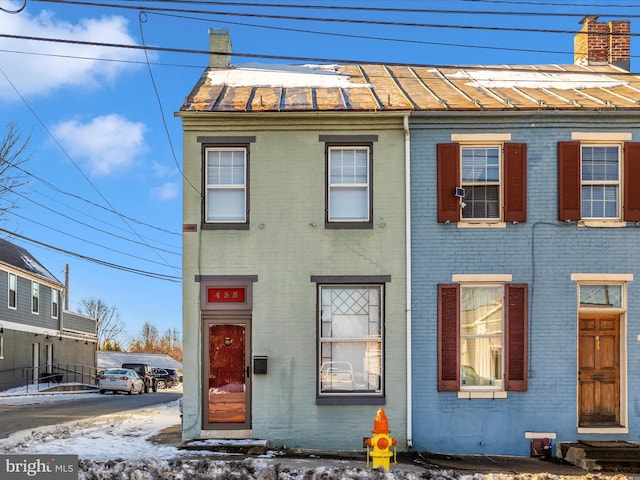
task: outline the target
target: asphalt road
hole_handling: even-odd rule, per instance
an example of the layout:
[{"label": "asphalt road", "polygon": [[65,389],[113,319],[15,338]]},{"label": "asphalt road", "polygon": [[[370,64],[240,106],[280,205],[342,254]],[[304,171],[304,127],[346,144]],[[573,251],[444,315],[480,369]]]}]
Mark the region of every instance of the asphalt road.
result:
[{"label": "asphalt road", "polygon": [[129,410],[142,408],[174,401],[182,396],[182,392],[171,392],[171,389],[154,393],[134,395],[110,394],[101,395],[97,392],[89,398],[80,398],[74,399],[74,394],[65,394],[66,400],[60,401],[31,404],[11,404],[9,398],[3,399],[0,405],[0,438],[5,438],[16,431],[51,425],[103,415],[124,412]]}]

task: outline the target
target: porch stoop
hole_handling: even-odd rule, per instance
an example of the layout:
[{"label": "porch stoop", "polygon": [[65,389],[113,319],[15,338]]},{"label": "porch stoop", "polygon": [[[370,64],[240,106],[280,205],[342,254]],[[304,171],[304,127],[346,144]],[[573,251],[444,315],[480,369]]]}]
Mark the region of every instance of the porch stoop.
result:
[{"label": "porch stoop", "polygon": [[565,443],[558,443],[556,449],[556,456],[568,462],[580,467],[589,472],[598,471],[617,472],[617,471],[633,473],[640,472],[640,444],[621,441],[584,441]]}]

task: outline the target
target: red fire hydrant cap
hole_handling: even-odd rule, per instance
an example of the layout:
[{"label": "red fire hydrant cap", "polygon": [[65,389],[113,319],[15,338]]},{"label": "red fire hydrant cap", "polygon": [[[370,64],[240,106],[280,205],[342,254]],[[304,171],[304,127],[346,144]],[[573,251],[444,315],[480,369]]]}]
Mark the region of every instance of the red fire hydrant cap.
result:
[{"label": "red fire hydrant cap", "polygon": [[381,407],[377,412],[376,416],[374,419],[374,425],[372,433],[377,434],[388,434],[391,432],[388,427],[388,420],[384,411]]}]

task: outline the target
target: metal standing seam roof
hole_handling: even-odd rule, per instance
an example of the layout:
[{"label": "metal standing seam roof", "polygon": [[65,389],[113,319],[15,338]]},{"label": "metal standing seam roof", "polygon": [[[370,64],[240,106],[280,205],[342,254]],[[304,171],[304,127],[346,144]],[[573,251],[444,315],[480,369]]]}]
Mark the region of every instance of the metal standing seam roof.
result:
[{"label": "metal standing seam roof", "polygon": [[312,112],[443,111],[614,110],[640,109],[640,76],[609,65],[596,66],[566,65],[510,65],[443,67],[365,64],[331,65],[273,65],[248,64],[219,68],[207,68],[181,108],[181,112]]}]

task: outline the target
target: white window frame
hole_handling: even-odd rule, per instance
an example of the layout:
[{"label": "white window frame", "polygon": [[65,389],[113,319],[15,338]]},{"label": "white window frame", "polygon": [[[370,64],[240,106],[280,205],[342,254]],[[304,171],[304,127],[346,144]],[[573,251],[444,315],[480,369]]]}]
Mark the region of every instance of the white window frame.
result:
[{"label": "white window frame", "polygon": [[[580,190],[581,214],[582,220],[589,221],[617,222],[622,221],[623,181],[623,176],[624,144],[620,142],[610,142],[580,141]],[[583,176],[583,157],[585,148],[609,148],[616,147],[618,151],[618,165],[617,180],[585,180]],[[583,188],[589,186],[614,186],[617,188],[616,211],[615,216],[589,216],[585,215]],[[591,204],[594,204],[592,199]]]},{"label": "white window frame", "polygon": [[[503,181],[504,159],[504,144],[500,142],[493,142],[489,143],[460,143],[460,184],[465,190],[465,195],[461,200],[461,205],[460,222],[503,222],[503,192],[504,188]],[[498,181],[465,182],[464,177],[464,152],[471,149],[496,149],[498,154]],[[495,186],[497,189],[497,216],[493,217],[464,217],[465,206],[471,206],[468,194],[473,186]]]},{"label": "white window frame", "polygon": [[[365,145],[332,145],[327,147],[327,222],[332,224],[349,223],[367,223],[371,222],[371,191],[372,147]],[[332,183],[332,162],[333,158],[332,153],[337,151],[364,151],[366,154],[366,182],[344,182]],[[334,208],[332,198],[334,192],[339,192],[341,189],[345,190],[350,189],[355,189],[364,190],[366,205],[365,212],[365,216],[361,218],[340,218],[334,216],[335,206]]]},{"label": "white window frame", "polygon": [[[470,282],[460,282],[460,335],[459,339],[460,345],[460,357],[458,360],[461,370],[460,375],[460,392],[497,391],[504,392],[505,357],[505,284],[502,282],[487,282],[478,283]],[[500,288],[501,312],[501,321],[500,334],[463,334],[463,315],[462,302],[464,297],[463,291],[468,288]],[[487,384],[471,385],[465,384],[462,372],[463,365],[468,365],[463,360],[463,351],[462,347],[465,339],[480,339],[485,338],[490,341],[493,338],[499,338],[501,351],[500,356],[500,360],[501,378],[490,379],[491,383]]]},{"label": "white window frame", "polygon": [[0,335],[0,359],[4,359],[4,336],[2,335]]},{"label": "white window frame", "polygon": [[32,281],[31,296],[31,310],[32,314],[39,315],[40,308],[39,295],[40,286],[39,282]]},{"label": "white window frame", "polygon": [[[317,349],[318,355],[317,392],[318,398],[337,397],[384,398],[385,373],[384,350],[384,314],[385,310],[384,303],[385,288],[384,284],[365,284],[349,283],[347,284],[319,284],[317,292],[318,298],[318,330]],[[356,338],[323,336],[323,325],[324,321],[323,310],[323,290],[345,290],[347,289],[364,289],[369,291],[374,289],[378,290],[378,296],[379,300],[377,326],[379,334]],[[324,346],[334,345],[340,343],[360,343],[364,344],[365,353],[369,353],[374,364],[374,370],[379,368],[379,384],[376,390],[357,390],[357,382],[362,381],[364,384],[366,356],[364,354],[360,371],[357,370],[360,365],[353,365],[352,377],[354,384],[353,390],[344,389],[323,391],[322,372],[328,368],[328,362],[347,363],[342,360],[335,360],[324,353]],[[367,322],[371,324],[371,318],[368,314]],[[371,305],[367,303],[367,308],[371,312]],[[339,381],[344,381],[344,377],[340,377]],[[335,307],[332,302],[331,307]]]},{"label": "white window frame", "polygon": [[[248,197],[248,181],[247,177],[248,169],[248,151],[247,147],[226,146],[224,147],[206,147],[204,157],[205,196],[204,207],[204,222],[210,224],[242,224],[247,223]],[[210,183],[209,172],[209,154],[218,152],[241,152],[243,155],[243,179],[242,183],[231,183],[227,184],[217,183]],[[242,190],[243,202],[242,215],[237,218],[212,218],[209,211],[210,197],[214,192],[221,192],[225,190]]]},{"label": "white window frame", "polygon": [[57,318],[59,317],[60,295],[60,291],[57,289],[52,288],[51,291],[51,298],[52,302],[51,307],[51,317],[53,318]]},{"label": "white window frame", "polygon": [[[577,305],[576,326],[576,335],[579,327],[578,323],[581,313],[598,312],[596,313],[606,312],[620,315],[620,418],[621,426],[605,428],[582,427],[578,426],[578,406],[576,397],[576,426],[578,434],[629,434],[629,428],[628,370],[627,319],[628,308],[627,303],[628,283],[634,280],[634,274],[616,273],[571,273],[571,280],[576,282],[576,301]],[[582,285],[620,285],[622,297],[620,307],[588,306],[582,306],[580,300],[580,289]],[[576,367],[579,361],[576,347]],[[576,370],[576,390],[578,373]]]},{"label": "white window frame", "polygon": [[[18,298],[17,300],[18,291],[17,293],[18,285],[18,276],[14,273],[8,272],[8,308],[13,310],[17,310]],[[11,286],[13,280],[14,286],[13,290]],[[13,299],[13,306],[12,303],[12,297]],[[13,292],[13,297],[11,296]]]}]

